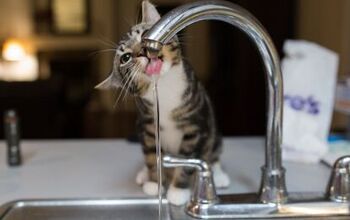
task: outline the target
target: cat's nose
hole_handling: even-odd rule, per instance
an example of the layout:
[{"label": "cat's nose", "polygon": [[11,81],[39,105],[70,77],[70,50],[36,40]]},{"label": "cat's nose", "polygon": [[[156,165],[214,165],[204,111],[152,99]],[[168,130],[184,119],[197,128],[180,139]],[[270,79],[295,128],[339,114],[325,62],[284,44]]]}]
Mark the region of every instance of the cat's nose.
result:
[{"label": "cat's nose", "polygon": [[138,55],[138,56],[142,56],[147,57],[146,50],[146,49],[142,47],[139,52]]}]

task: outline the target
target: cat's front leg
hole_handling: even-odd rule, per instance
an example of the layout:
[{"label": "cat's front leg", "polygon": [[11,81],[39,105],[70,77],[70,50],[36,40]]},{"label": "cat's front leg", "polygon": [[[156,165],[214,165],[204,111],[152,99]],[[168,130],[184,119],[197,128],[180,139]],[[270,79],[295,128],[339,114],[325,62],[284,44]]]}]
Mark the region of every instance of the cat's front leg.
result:
[{"label": "cat's front leg", "polygon": [[[194,172],[194,170],[190,168],[177,167],[173,174],[172,180],[167,192],[167,198],[170,203],[176,205],[183,205],[189,200],[190,196],[190,189],[189,189],[191,177]],[[198,145],[200,140],[200,135],[198,129],[198,127],[194,126],[191,123],[184,126],[183,129],[184,135],[180,146],[178,154],[183,157],[188,158],[197,158],[200,153],[198,149]]]},{"label": "cat's front leg", "polygon": [[158,193],[158,185],[157,181],[158,179],[157,175],[156,152],[155,140],[154,133],[154,129],[153,125],[151,123],[144,125],[144,128],[140,136],[145,160],[145,164],[146,166],[141,169],[137,175],[136,180],[137,184],[142,185],[143,190],[145,194],[152,195],[157,195]]},{"label": "cat's front leg", "polygon": [[144,193],[148,194],[153,196],[158,194],[158,184],[157,179],[158,181],[157,173],[156,154],[156,152],[152,152],[145,155],[146,162],[146,166],[148,171],[148,176],[149,180],[144,183],[143,184],[143,189]]},{"label": "cat's front leg", "polygon": [[182,205],[186,203],[189,199],[190,198],[190,194],[189,183],[192,171],[189,171],[184,168],[180,167],[176,168],[175,168],[172,181],[168,189],[167,194],[167,198],[170,203],[176,205]]}]

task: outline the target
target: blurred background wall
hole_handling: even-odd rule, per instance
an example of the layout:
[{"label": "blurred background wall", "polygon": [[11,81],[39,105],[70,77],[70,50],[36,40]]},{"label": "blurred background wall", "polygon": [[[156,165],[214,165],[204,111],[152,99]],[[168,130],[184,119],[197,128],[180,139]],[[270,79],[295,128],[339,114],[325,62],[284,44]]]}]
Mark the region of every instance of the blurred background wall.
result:
[{"label": "blurred background wall", "polygon": [[[16,108],[21,120],[22,134],[23,138],[97,138],[132,137],[135,132],[136,111],[132,97],[128,97],[114,106],[119,91],[98,91],[93,89],[94,85],[105,78],[112,69],[113,48],[123,34],[136,22],[140,12],[140,0],[0,0],[0,41],[2,56],[0,63],[0,115],[8,108]],[[265,88],[263,71],[258,54],[251,42],[242,33],[226,24],[212,21],[196,24],[186,29],[180,36],[186,57],[194,67],[198,77],[206,87],[213,101],[220,129],[224,135],[265,135]],[[339,78],[343,77],[350,72],[349,56],[350,52],[349,40],[350,26],[350,3],[346,0],[333,1],[329,0],[268,0],[264,1],[248,0],[231,0],[253,13],[267,29],[275,43],[281,57],[283,57],[282,47],[285,40],[290,38],[311,40],[335,51],[340,54],[340,63]],[[161,14],[191,0],[153,0]],[[16,60],[10,60],[3,55],[9,45],[19,44],[24,50],[24,54]],[[348,121],[339,114],[335,114],[333,126],[334,131],[343,131]],[[0,137],[3,137],[3,124],[1,119],[0,124]]]},{"label": "blurred background wall", "polygon": [[[329,0],[299,0],[297,5],[296,28],[296,37],[302,39],[313,41],[338,53],[340,61],[339,66],[338,78],[343,79],[349,77],[350,71],[350,1],[344,0],[333,1]],[[343,114],[334,112],[332,127],[334,131],[342,131],[348,125],[348,118]]]}]

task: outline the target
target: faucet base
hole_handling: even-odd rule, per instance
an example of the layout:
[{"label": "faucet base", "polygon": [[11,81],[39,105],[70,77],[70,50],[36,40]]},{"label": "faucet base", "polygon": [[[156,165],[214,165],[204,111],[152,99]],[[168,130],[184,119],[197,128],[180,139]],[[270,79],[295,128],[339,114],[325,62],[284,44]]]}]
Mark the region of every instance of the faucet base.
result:
[{"label": "faucet base", "polygon": [[186,208],[187,214],[194,218],[207,219],[248,219],[261,218],[268,219],[275,218],[316,217],[335,217],[350,216],[349,203],[340,203],[331,201],[326,199],[325,195],[322,194],[292,193],[289,198],[288,203],[281,204],[265,203],[259,203],[259,196],[256,194],[247,194],[225,195],[219,196],[219,202],[215,204],[193,204],[189,203]]},{"label": "faucet base", "polygon": [[287,196],[288,198],[285,182],[285,170],[283,167],[274,170],[268,169],[264,166],[261,168],[262,172],[262,179],[260,193],[260,201],[263,203],[285,203],[287,200]]}]

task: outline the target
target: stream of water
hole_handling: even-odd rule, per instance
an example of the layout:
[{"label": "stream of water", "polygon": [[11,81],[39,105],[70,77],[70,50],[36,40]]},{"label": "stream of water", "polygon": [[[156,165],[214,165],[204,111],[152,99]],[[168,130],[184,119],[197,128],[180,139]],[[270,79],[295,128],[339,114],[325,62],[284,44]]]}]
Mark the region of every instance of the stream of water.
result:
[{"label": "stream of water", "polygon": [[157,78],[155,75],[153,78],[153,85],[154,105],[154,113],[155,133],[155,141],[156,149],[157,167],[158,187],[158,198],[159,202],[158,213],[158,219],[161,220],[162,218],[163,211],[162,210],[162,187],[163,189],[162,182],[162,155],[161,148],[160,135],[159,114],[159,102],[158,93],[157,82]]}]

